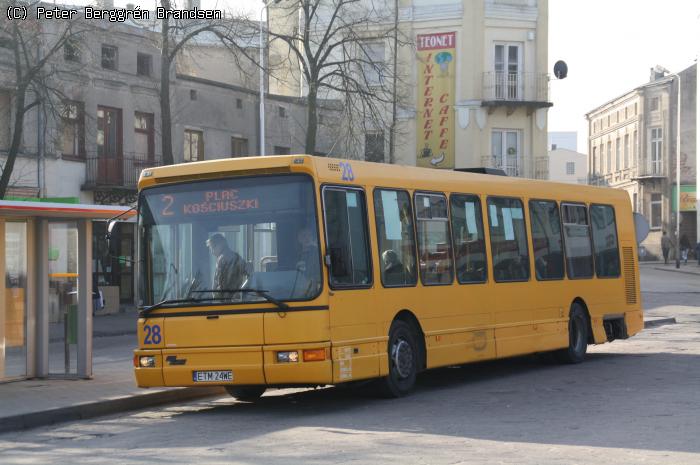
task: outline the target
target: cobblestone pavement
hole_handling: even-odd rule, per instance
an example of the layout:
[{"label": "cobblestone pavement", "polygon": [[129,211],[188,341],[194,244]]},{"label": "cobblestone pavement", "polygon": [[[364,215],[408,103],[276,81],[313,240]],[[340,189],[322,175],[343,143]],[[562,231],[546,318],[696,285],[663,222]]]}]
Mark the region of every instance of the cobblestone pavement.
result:
[{"label": "cobblestone pavement", "polygon": [[224,397],[14,433],[0,435],[0,462],[7,464],[76,462],[83,464],[191,463],[280,464],[284,463],[395,464],[531,463],[536,464],[661,464],[700,463],[700,294],[699,277],[645,268],[642,273],[643,298],[649,314],[676,317],[678,323],[647,330],[628,340],[593,347],[585,364],[561,366],[544,356],[533,356],[431,371],[422,377],[415,394],[399,400],[379,400],[352,389],[289,390],[271,391],[257,403],[243,403]]}]

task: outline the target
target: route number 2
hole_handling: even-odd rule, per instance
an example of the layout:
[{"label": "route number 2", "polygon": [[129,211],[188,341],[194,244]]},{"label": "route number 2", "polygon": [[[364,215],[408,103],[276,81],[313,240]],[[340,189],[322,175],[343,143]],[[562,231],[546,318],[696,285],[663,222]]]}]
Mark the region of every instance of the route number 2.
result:
[{"label": "route number 2", "polygon": [[158,325],[148,326],[150,325],[145,325],[143,329],[144,329],[145,335],[144,341],[144,345],[148,345],[155,344],[155,345],[160,344],[162,340],[161,331],[161,327]]}]

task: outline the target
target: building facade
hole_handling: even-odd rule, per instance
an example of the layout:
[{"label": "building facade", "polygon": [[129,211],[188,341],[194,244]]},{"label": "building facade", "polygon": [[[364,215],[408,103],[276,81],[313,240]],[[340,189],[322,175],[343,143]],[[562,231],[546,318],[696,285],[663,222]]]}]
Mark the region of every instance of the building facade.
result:
[{"label": "building facade", "polygon": [[[651,232],[642,244],[650,259],[661,257],[661,238],[664,231],[675,240],[676,222],[676,157],[678,134],[678,78],[657,67],[651,70],[651,81],[627,93],[600,106],[585,115],[589,127],[588,154],[589,182],[594,185],[625,189],[629,194],[634,211],[643,215],[649,223]],[[680,116],[680,175],[681,193],[679,238],[685,237],[692,246],[697,242],[696,205],[696,82],[697,64],[678,72],[681,81]]]},{"label": "building facade", "polygon": [[586,154],[553,145],[551,150],[548,153],[547,179],[552,181],[579,184],[588,184],[588,158]]},{"label": "building facade", "polygon": [[[388,70],[387,80],[395,76],[394,99],[399,101],[395,113],[393,138],[390,125],[378,126],[364,137],[364,148],[360,147],[359,158],[371,160],[448,169],[481,166],[501,168],[512,176],[536,177],[536,160],[547,160],[547,114],[549,106],[549,77],[547,73],[548,0],[444,0],[437,3],[431,0],[400,0],[394,17],[394,2],[368,2],[386,17],[365,32],[369,46],[364,49],[369,61],[382,62]],[[289,58],[290,52],[283,44],[271,45],[271,64],[287,64],[277,79],[270,79],[270,89],[290,95],[304,95],[306,84],[299,69],[299,62]],[[283,0],[269,5],[269,31],[293,31],[300,27],[299,18],[289,14],[289,2]],[[377,30],[382,28],[382,20],[385,28],[397,27],[399,36],[395,66],[393,62],[394,46],[391,40],[377,40]],[[313,23],[321,37],[328,21],[322,19]],[[362,78],[371,83],[375,71],[370,69]]]},{"label": "building facade", "polygon": [[[162,164],[160,94],[160,55],[158,31],[138,23],[102,23],[92,20],[88,29],[51,58],[53,73],[51,86],[60,92],[60,97],[34,107],[24,118],[22,142],[6,199],[29,198],[87,204],[132,205],[136,202],[136,186],[141,169]],[[259,152],[259,97],[257,82],[246,69],[237,74],[226,73],[230,66],[214,67],[211,60],[223,61],[227,53],[225,48],[206,40],[199,43],[194,40],[170,71],[173,157],[176,163],[255,155]],[[120,224],[114,232],[109,251],[102,246],[106,223],[96,222],[93,229],[95,283],[106,294],[108,311],[118,311],[120,305],[133,305],[135,292],[135,278],[132,259],[135,253],[135,227],[131,224]],[[303,99],[267,94],[265,100],[266,154],[303,153],[306,103]],[[0,164],[6,160],[14,125],[15,75],[11,49],[0,40]],[[327,125],[321,125],[318,150],[329,153],[335,144]],[[323,104],[320,112],[331,123],[337,111],[330,105]],[[61,22],[39,22],[38,26],[50,28]],[[54,31],[41,31],[48,36]]]}]

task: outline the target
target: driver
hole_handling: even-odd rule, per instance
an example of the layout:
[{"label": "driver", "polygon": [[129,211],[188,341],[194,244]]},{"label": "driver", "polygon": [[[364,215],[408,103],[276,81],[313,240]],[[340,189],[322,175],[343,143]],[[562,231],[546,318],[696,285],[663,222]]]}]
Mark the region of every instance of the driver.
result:
[{"label": "driver", "polygon": [[[246,278],[246,271],[245,262],[239,254],[231,250],[225,238],[222,234],[218,233],[211,236],[206,242],[212,255],[216,258],[216,266],[212,286],[212,290],[217,291],[233,291],[241,288]],[[223,293],[214,293],[214,297],[222,297]]]}]

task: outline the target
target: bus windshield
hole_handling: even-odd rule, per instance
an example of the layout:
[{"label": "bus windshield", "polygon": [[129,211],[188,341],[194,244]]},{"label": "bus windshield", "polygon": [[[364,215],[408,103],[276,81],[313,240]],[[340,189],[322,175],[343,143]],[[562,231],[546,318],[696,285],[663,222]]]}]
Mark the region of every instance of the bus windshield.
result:
[{"label": "bus windshield", "polygon": [[252,176],[251,177],[192,182],[149,188],[141,192],[139,200],[140,268],[139,303],[143,307],[156,304],[189,305],[197,301],[215,304],[294,300],[310,300],[320,293],[322,278],[313,184],[310,177],[304,175]]}]

